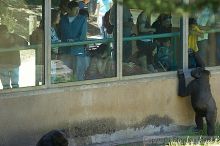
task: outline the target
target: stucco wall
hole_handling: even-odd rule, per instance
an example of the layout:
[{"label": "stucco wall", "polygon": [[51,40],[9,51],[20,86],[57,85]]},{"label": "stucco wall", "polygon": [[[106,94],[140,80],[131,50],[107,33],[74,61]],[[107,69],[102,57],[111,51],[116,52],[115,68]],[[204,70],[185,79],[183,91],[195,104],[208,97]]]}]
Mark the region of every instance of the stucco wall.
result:
[{"label": "stucco wall", "polygon": [[[71,128],[72,125],[76,124],[80,125],[81,122],[92,121],[100,121],[98,120],[110,121],[109,124],[115,127],[131,127],[142,123],[148,117],[152,115],[156,115],[159,117],[168,117],[174,124],[181,125],[189,125],[193,124],[194,120],[193,118],[194,114],[191,107],[189,98],[182,98],[177,96],[177,79],[174,74],[172,76],[148,78],[125,81],[121,81],[110,83],[104,83],[74,87],[69,88],[64,90],[64,92],[56,92],[48,94],[44,94],[11,98],[4,98],[0,99],[0,142],[5,144],[9,141],[19,141],[26,135],[30,139],[43,133],[51,129],[58,128]],[[220,99],[219,101],[220,91],[219,89],[220,85],[220,74],[213,74],[211,78],[211,84],[212,92],[215,98],[218,108],[220,105]],[[220,117],[218,113],[218,121],[220,121]]]}]

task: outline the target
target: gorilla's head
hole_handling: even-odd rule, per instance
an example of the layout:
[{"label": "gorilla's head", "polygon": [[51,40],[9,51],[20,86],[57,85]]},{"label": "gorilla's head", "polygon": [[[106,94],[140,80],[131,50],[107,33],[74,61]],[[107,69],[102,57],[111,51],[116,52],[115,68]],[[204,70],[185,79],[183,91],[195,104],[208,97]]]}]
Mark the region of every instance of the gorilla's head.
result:
[{"label": "gorilla's head", "polygon": [[191,71],[191,76],[197,79],[203,77],[208,77],[209,79],[210,73],[208,70],[204,70],[206,69],[202,67],[198,67],[194,69]]},{"label": "gorilla's head", "polygon": [[63,131],[57,130],[53,130],[49,132],[42,137],[37,144],[37,146],[68,146],[68,141],[66,137],[65,133],[61,132]]}]

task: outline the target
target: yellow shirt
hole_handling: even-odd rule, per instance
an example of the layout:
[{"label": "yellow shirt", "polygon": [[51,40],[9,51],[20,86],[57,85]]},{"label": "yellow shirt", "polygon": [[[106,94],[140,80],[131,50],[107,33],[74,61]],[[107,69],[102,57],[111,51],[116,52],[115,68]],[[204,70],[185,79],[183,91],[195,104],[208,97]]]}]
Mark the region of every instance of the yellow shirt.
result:
[{"label": "yellow shirt", "polygon": [[188,48],[193,50],[195,52],[199,51],[198,50],[197,42],[198,40],[199,33],[202,34],[200,33],[204,33],[203,32],[198,26],[193,24],[194,25],[191,25],[189,29],[188,44]]}]

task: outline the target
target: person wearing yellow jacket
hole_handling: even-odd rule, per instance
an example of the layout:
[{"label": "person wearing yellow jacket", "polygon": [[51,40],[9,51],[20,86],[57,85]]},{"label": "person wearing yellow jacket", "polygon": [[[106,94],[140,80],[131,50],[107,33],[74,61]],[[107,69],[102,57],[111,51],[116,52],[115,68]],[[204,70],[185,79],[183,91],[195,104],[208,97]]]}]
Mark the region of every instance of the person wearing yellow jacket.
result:
[{"label": "person wearing yellow jacket", "polygon": [[198,52],[199,50],[199,49],[197,45],[198,37],[203,35],[204,31],[197,25],[196,20],[195,18],[189,18],[189,30],[188,41],[188,45],[189,51],[188,49],[189,55],[189,60],[188,62],[189,68],[199,67],[203,67],[205,66],[204,62],[201,58]]}]

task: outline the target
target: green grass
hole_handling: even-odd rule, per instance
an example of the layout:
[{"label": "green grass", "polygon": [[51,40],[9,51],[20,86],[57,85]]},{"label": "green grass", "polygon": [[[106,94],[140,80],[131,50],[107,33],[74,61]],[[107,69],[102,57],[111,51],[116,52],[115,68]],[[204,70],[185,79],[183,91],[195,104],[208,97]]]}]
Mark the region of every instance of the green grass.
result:
[{"label": "green grass", "polygon": [[215,146],[220,145],[220,139],[218,138],[207,140],[201,140],[203,139],[199,140],[191,139],[190,138],[186,141],[181,140],[179,141],[174,141],[170,142],[167,146]]},{"label": "green grass", "polygon": [[[211,139],[210,137],[206,137],[207,135],[207,127],[205,124],[203,130],[197,133],[194,132],[192,127],[185,131],[180,135],[176,136],[176,138],[172,139],[172,138],[168,140],[168,142],[163,145],[170,146],[220,146],[220,123],[217,123],[216,126],[216,130],[215,128],[216,133],[215,137]],[[131,143],[118,145],[116,146],[144,146],[144,142],[139,142],[135,143]],[[153,146],[157,144],[152,144]]]},{"label": "green grass", "polygon": [[[196,133],[193,131],[193,127],[191,128],[190,128],[184,132],[183,133],[182,135],[185,136],[196,136],[200,135],[203,136],[207,136],[207,127],[208,126],[204,125],[204,129],[198,133]],[[215,129],[215,133],[216,131],[215,136],[220,136],[220,123],[217,123]]]},{"label": "green grass", "polygon": [[193,127],[188,129],[188,130],[184,132],[181,136],[186,136],[189,138],[182,140],[174,140],[170,142],[169,142],[168,146],[199,146],[215,146],[220,145],[220,125],[218,122],[216,125],[216,130],[215,128],[216,133],[214,138],[209,137],[205,137],[207,136],[207,126],[205,125],[203,130],[197,133],[196,134],[193,130]]},{"label": "green grass", "polygon": [[140,143],[134,143],[126,144],[116,145],[119,146],[143,146],[143,142],[138,142]]}]

